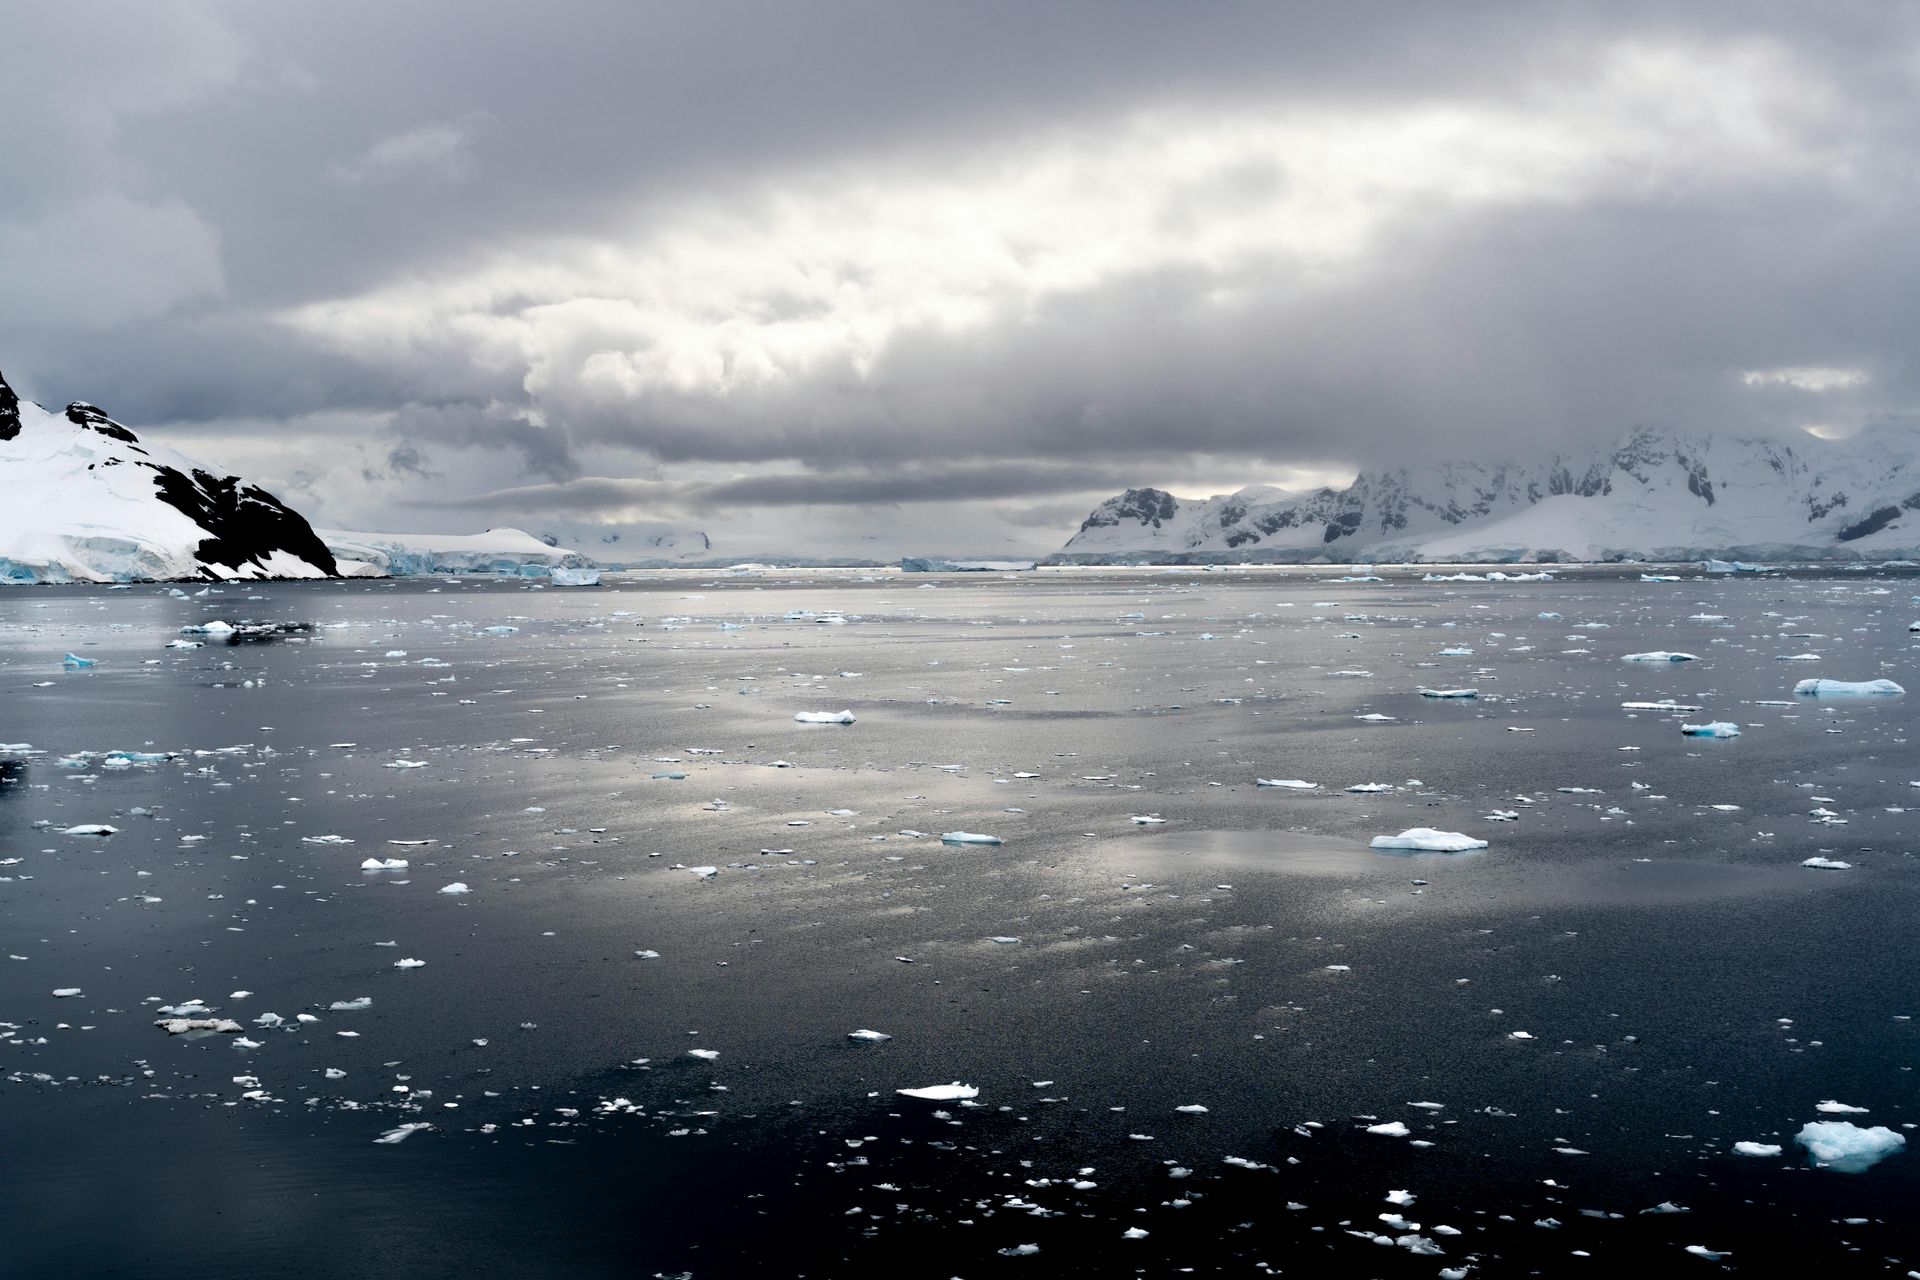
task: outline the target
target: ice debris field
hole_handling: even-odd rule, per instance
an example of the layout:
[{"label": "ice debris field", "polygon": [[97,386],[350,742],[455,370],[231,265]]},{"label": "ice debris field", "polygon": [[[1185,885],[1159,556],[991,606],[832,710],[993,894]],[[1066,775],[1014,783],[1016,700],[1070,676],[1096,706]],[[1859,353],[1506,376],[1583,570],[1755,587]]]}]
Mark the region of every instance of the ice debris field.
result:
[{"label": "ice debris field", "polygon": [[[418,1249],[459,1270],[568,1275],[928,1274],[951,1275],[1604,1275],[1632,1265],[1680,1274],[1920,1274],[1913,1131],[1920,776],[1910,697],[1920,576],[1886,566],[1814,573],[1561,568],[1528,575],[1374,568],[607,574],[597,588],[457,577],[212,587],[48,588],[0,595],[0,900],[0,1112],[10,1139],[4,1217],[13,1264],[103,1273],[140,1250],[195,1249],[204,1274],[302,1273],[275,1204],[381,1229],[328,1234],[336,1274]],[[221,1217],[177,1169],[231,1184]]]}]

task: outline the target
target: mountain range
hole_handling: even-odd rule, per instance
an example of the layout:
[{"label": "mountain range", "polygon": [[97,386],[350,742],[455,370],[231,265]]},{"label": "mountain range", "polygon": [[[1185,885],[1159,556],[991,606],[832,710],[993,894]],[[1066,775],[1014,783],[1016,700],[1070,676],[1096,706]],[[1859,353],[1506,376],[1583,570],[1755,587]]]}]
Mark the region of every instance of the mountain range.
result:
[{"label": "mountain range", "polygon": [[1452,460],[1423,466],[1363,471],[1348,486],[1296,493],[1259,485],[1204,499],[1185,499],[1156,488],[1131,489],[1097,506],[1051,563],[1202,562],[1510,562],[1681,561],[1711,558],[1822,560],[1920,558],[1920,425],[1873,426],[1840,441],[1807,435],[1791,441],[1640,428],[1606,447],[1523,460]]}]

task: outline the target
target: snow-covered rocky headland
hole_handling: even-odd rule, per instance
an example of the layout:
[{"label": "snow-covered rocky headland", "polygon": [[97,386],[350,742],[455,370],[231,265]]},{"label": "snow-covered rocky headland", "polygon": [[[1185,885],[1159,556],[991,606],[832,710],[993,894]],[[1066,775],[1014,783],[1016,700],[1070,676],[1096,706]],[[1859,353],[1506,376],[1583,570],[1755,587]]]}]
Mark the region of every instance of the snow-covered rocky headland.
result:
[{"label": "snow-covered rocky headland", "polygon": [[1460,461],[1361,473],[1349,487],[1296,493],[1260,485],[1205,499],[1183,499],[1156,488],[1134,488],[1097,506],[1054,559],[1070,563],[1221,561],[1278,562],[1480,562],[1902,559],[1920,557],[1920,426],[1889,424],[1871,427],[1844,441],[1805,437],[1794,442],[1640,429],[1610,447],[1513,462]]},{"label": "snow-covered rocky headland", "polygon": [[58,414],[21,398],[0,377],[0,482],[7,497],[0,504],[0,583],[117,582],[172,579],[321,578],[337,574],[334,558],[303,517],[260,486],[208,469],[174,450],[146,442],[95,406],[77,401]]}]

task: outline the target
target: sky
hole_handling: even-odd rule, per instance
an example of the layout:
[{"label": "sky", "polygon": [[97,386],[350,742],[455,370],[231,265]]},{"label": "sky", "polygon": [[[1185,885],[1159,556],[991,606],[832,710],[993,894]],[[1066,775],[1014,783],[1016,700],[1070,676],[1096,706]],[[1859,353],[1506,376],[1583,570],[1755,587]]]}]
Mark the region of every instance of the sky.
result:
[{"label": "sky", "polygon": [[0,369],[25,394],[54,405],[83,398],[184,451],[268,485],[324,527],[433,532],[509,525],[576,538],[707,535],[717,554],[1045,554],[1104,496],[1145,484],[1184,495],[1341,482],[1359,467],[1596,446],[1644,424],[1698,431],[1842,434],[1919,409],[1920,8],[1880,3],[1339,4],[850,0],[685,3],[459,0],[299,5],[0,1],[12,50],[0,130]]}]

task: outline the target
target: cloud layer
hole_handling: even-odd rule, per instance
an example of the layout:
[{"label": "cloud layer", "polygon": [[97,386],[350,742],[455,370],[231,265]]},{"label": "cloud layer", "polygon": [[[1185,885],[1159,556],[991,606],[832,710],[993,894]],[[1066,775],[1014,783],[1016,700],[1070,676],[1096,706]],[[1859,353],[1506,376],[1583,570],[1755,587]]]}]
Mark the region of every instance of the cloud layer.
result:
[{"label": "cloud layer", "polygon": [[0,185],[0,366],[41,399],[88,398],[281,486],[334,525],[704,526],[725,551],[1048,550],[1072,531],[1073,513],[1129,482],[1197,491],[1254,483],[1308,484],[1372,462],[1603,439],[1645,422],[1755,432],[1842,431],[1916,409],[1914,212],[1920,31],[1891,6],[1566,6],[1513,19],[1505,7],[1281,6],[756,4],[497,6],[424,2],[306,12],[261,6],[43,7],[26,16],[43,57],[9,74],[46,111],[0,123],[14,182]]}]

